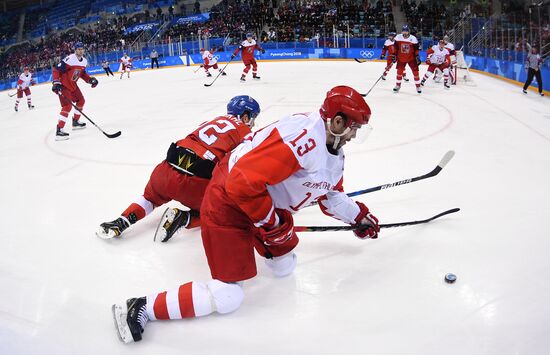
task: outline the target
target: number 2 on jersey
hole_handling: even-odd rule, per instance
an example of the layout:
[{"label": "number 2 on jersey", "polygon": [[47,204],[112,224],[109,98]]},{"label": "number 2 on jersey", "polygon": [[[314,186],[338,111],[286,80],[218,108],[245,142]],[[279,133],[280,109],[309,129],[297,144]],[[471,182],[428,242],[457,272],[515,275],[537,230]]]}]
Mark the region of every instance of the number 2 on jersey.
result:
[{"label": "number 2 on jersey", "polygon": [[[236,129],[235,125],[231,122],[227,120],[218,120],[214,123],[206,125],[200,129],[198,133],[199,137],[202,141],[208,145],[213,144],[218,138],[218,134],[226,133],[231,130]],[[208,133],[209,129],[213,129],[216,133],[212,132]]]}]

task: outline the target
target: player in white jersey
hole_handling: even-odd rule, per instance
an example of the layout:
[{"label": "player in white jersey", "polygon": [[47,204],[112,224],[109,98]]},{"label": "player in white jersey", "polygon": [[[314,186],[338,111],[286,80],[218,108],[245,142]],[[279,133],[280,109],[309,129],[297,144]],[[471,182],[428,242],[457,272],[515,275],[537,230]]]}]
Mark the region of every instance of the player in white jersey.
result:
[{"label": "player in white jersey", "polygon": [[27,100],[28,108],[33,109],[34,107],[31,102],[31,95],[30,86],[35,84],[34,78],[33,80],[32,75],[30,72],[29,67],[25,67],[23,73],[19,77],[17,83],[17,95],[15,105],[15,109],[16,113],[18,110],[18,106],[20,101],[23,97],[23,93],[25,93]]},{"label": "player in white jersey", "polygon": [[438,44],[431,47],[427,52],[427,57],[426,62],[429,66],[427,71],[424,76],[421,82],[421,85],[424,86],[426,81],[434,72],[437,68],[443,72],[444,80],[444,87],[448,89],[450,88],[449,83],[449,77],[450,55],[449,51],[445,47],[445,42],[441,39]]},{"label": "player in white jersey", "polygon": [[221,70],[223,69],[218,68],[217,59],[213,54],[214,53],[209,51],[202,48],[201,47],[200,51],[203,61],[203,67],[206,73],[207,78],[212,76],[212,75],[209,71],[210,67],[221,72],[221,75],[225,75],[227,74]]},{"label": "player in white jersey", "polygon": [[320,110],[312,113],[301,113],[288,116],[255,133],[222,159],[215,169],[201,206],[201,234],[212,277],[209,282],[190,282],[170,291],[127,300],[124,304],[112,306],[119,337],[125,342],[140,341],[144,327],[149,320],[176,319],[205,316],[214,312],[229,313],[239,308],[244,298],[242,282],[257,275],[254,250],[264,257],[268,268],[278,277],[290,275],[298,262],[293,249],[298,245],[298,237],[294,231],[292,214],[316,200],[325,214],[356,226],[354,234],[361,239],[378,237],[379,228],[378,221],[363,203],[354,201],[343,192],[344,153],[341,148],[367,126],[372,111],[359,93],[350,87],[338,86],[329,91]]},{"label": "player in white jersey", "polygon": [[132,59],[126,54],[124,54],[123,57],[121,57],[119,61],[121,64],[120,72],[121,71],[120,79],[122,79],[124,73],[127,72],[127,77],[130,78],[130,73],[132,66]]},{"label": "player in white jersey", "polygon": [[[450,42],[450,37],[446,35],[442,38],[445,43],[445,48],[449,51],[451,63],[449,69],[449,75],[451,79],[451,84],[456,84],[456,80],[455,69],[457,61],[456,56],[456,52],[454,44]],[[433,81],[440,82],[443,76],[443,72],[437,68],[435,71]]]}]

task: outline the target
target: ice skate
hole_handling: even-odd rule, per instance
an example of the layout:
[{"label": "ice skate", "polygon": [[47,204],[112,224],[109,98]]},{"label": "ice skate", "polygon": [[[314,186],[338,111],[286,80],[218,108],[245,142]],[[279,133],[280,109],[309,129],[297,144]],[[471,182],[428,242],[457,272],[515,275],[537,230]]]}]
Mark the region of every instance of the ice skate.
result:
[{"label": "ice skate", "polygon": [[18,106],[15,106],[14,108],[15,112],[18,112]]},{"label": "ice skate", "polygon": [[444,86],[446,89],[450,89],[450,86],[448,82],[446,81],[444,82]]},{"label": "ice skate", "polygon": [[396,85],[393,89],[394,94],[395,93],[398,93],[401,87],[400,85]]},{"label": "ice skate", "polygon": [[420,94],[422,93],[421,87],[419,86],[417,86],[416,89],[417,93]]},{"label": "ice skate", "polygon": [[386,80],[386,76],[384,73],[381,78],[381,79],[385,81]]},{"label": "ice skate", "polygon": [[240,80],[241,82],[245,82],[246,80],[244,76],[241,76]]},{"label": "ice skate", "polygon": [[146,310],[146,297],[142,297],[140,298],[133,298],[129,299],[123,304],[114,304],[112,307],[113,316],[119,339],[125,343],[136,342],[141,340],[145,325],[149,319]]},{"label": "ice skate", "polygon": [[539,93],[541,97],[545,96],[544,93]]},{"label": "ice skate", "polygon": [[212,74],[211,73],[207,73],[206,76],[208,77],[212,77]]},{"label": "ice skate", "polygon": [[130,226],[130,222],[124,217],[122,216],[111,222],[105,222],[100,225],[100,229],[96,232],[96,236],[102,239],[110,239],[115,237],[119,237],[125,229],[126,229]]},{"label": "ice skate", "polygon": [[57,128],[56,133],[56,135],[55,140],[59,141],[61,140],[65,140],[69,139],[69,134],[65,132],[60,128]]},{"label": "ice skate", "polygon": [[82,123],[77,120],[73,119],[72,122],[73,131],[74,130],[82,129],[86,128],[86,123]]},{"label": "ice skate", "polygon": [[253,74],[253,79],[259,80],[262,78],[260,76],[254,75]]},{"label": "ice skate", "polygon": [[228,75],[223,71],[221,71],[221,75],[224,76]]},{"label": "ice skate", "polygon": [[421,86],[425,86],[425,81],[427,80],[423,79],[422,79],[420,83]]},{"label": "ice skate", "polygon": [[409,82],[409,79],[408,78],[404,76],[403,79],[405,82]]},{"label": "ice skate", "polygon": [[525,94],[527,94],[527,90],[523,89],[522,92]]},{"label": "ice skate", "polygon": [[198,216],[198,213],[195,211],[184,211],[177,208],[167,208],[164,213],[158,226],[154,237],[154,241],[160,240],[162,242],[167,242],[176,232],[182,228],[188,227],[191,221],[192,217]]},{"label": "ice skate", "polygon": [[31,104],[28,104],[28,109],[31,110],[35,108],[35,106]]}]

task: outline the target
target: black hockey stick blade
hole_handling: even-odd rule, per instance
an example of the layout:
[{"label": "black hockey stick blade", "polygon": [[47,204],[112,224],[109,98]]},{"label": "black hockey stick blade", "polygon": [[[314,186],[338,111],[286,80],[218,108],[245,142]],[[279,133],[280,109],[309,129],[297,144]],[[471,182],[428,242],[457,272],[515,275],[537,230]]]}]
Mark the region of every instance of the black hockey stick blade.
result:
[{"label": "black hockey stick blade", "polygon": [[[358,229],[362,227],[359,225],[348,225],[346,226],[295,226],[293,231],[300,232],[313,232],[336,231],[346,231]],[[427,223],[446,215],[458,212],[461,208],[455,208],[445,211],[427,219],[421,220],[404,222],[385,224],[379,224],[380,228],[391,228],[407,226]]]},{"label": "black hockey stick blade", "polygon": [[116,132],[112,134],[109,134],[103,131],[102,132],[103,134],[109,138],[115,138],[120,136],[121,135],[121,131]]},{"label": "black hockey stick blade", "polygon": [[355,61],[359,63],[364,63],[368,60],[361,60],[357,58],[354,58]]}]

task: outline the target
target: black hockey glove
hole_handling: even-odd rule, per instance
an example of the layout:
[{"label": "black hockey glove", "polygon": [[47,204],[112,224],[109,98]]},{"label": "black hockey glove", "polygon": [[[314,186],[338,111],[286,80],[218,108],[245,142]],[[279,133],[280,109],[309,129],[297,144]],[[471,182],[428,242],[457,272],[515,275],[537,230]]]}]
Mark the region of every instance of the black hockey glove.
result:
[{"label": "black hockey glove", "polygon": [[94,88],[98,85],[98,81],[95,77],[91,77],[89,81],[89,84],[91,84],[91,87]]},{"label": "black hockey glove", "polygon": [[262,48],[261,51],[262,55],[263,54],[265,53],[265,49]]},{"label": "black hockey glove", "polygon": [[394,55],[391,56],[392,63],[396,63],[397,61],[397,57]]},{"label": "black hockey glove", "polygon": [[231,56],[231,60],[233,60],[236,56],[237,55],[233,54]]},{"label": "black hockey glove", "polygon": [[422,62],[419,56],[417,55],[415,59],[416,59],[416,64],[419,65],[422,63]]},{"label": "black hockey glove", "polygon": [[58,95],[60,95],[62,88],[62,86],[60,82],[55,81],[53,82],[52,91]]},{"label": "black hockey glove", "polygon": [[381,60],[385,59],[386,55],[385,57],[385,54],[381,54],[380,58]]}]

